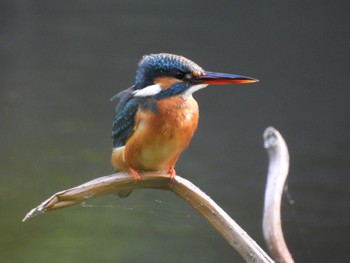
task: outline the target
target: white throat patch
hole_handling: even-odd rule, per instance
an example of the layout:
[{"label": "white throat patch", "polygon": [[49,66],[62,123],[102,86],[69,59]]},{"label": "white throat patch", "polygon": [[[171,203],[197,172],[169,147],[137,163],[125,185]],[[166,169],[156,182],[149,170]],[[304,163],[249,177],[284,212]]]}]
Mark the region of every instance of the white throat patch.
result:
[{"label": "white throat patch", "polygon": [[196,91],[197,91],[206,87],[207,86],[209,85],[207,84],[200,84],[192,86],[183,93],[182,94],[183,99],[185,100]]}]

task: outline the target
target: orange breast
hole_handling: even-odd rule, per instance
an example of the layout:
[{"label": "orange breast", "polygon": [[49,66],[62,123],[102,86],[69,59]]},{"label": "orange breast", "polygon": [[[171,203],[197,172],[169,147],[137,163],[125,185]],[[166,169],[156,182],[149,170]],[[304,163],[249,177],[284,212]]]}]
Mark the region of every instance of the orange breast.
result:
[{"label": "orange breast", "polygon": [[188,145],[198,125],[198,105],[191,95],[185,101],[181,96],[177,96],[167,99],[158,100],[157,104],[158,112],[155,113],[150,110],[139,110],[136,115],[134,132],[127,142],[125,146],[120,148],[114,149],[112,156],[112,163],[115,168],[120,171],[125,171],[130,167],[142,171],[167,171],[174,166],[181,153]]}]

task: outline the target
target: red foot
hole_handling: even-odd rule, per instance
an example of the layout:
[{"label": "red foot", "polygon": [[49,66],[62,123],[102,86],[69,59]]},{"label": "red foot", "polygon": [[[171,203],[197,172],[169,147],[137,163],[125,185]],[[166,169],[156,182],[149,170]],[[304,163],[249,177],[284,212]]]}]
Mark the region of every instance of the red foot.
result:
[{"label": "red foot", "polygon": [[129,166],[128,170],[130,174],[134,177],[135,183],[140,183],[142,179],[141,176],[140,176],[138,171],[130,167]]},{"label": "red foot", "polygon": [[174,168],[175,167],[171,167],[168,172],[170,175],[170,182],[173,182],[175,178],[176,174],[176,172]]}]

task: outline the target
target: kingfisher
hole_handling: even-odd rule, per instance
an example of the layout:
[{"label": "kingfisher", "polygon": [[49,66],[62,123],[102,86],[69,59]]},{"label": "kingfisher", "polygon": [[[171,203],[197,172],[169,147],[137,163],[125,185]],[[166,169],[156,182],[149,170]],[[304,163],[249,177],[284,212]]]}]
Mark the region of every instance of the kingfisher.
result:
[{"label": "kingfisher", "polygon": [[[175,165],[180,155],[188,146],[197,128],[199,115],[198,105],[192,94],[196,91],[204,88],[209,84],[234,84],[253,83],[259,81],[254,78],[239,75],[205,71],[195,63],[185,57],[172,54],[161,53],[143,56],[138,65],[135,78],[135,83],[131,87],[116,94],[112,99],[118,98],[119,102],[116,106],[112,126],[113,149],[111,159],[112,165],[117,172],[129,172],[137,183],[141,181],[140,172],[149,171],[159,171],[170,174],[171,182],[175,177]],[[130,191],[118,194],[122,197],[129,195]]]}]

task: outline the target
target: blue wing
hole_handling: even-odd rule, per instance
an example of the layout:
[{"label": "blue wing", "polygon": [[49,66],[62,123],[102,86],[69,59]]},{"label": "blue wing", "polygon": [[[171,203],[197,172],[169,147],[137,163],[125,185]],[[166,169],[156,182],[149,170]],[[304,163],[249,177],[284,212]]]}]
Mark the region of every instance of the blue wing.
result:
[{"label": "blue wing", "polygon": [[112,99],[119,98],[119,102],[116,107],[112,125],[112,129],[113,147],[119,147],[124,146],[126,142],[131,135],[134,129],[135,120],[135,116],[140,104],[139,100],[131,95],[134,89],[130,88],[123,91],[118,94]]},{"label": "blue wing", "polygon": [[119,147],[124,146],[129,138],[132,134],[134,130],[135,120],[135,115],[139,109],[144,110],[149,110],[156,114],[157,110],[156,102],[154,97],[134,97],[133,93],[138,87],[133,86],[121,92],[114,96],[111,100],[114,100],[115,98],[119,98],[119,102],[116,107],[113,121],[112,125],[112,129],[113,147]]}]

